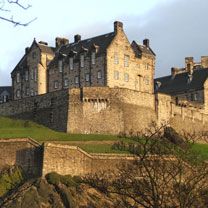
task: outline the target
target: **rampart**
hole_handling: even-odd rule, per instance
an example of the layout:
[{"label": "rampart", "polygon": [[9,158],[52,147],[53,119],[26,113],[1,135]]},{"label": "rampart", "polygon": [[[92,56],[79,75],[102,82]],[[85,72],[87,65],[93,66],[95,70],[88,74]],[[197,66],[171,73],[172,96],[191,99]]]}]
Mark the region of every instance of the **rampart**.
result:
[{"label": "rampart", "polygon": [[102,87],[87,87],[85,88],[76,88],[68,90],[63,90],[49,93],[33,97],[26,98],[19,100],[6,103],[0,105],[0,115],[23,119],[32,120],[53,129],[73,133],[103,133],[107,134],[134,133],[144,130],[152,121],[156,121],[155,104],[154,94],[140,92],[127,89]]},{"label": "rampart", "polygon": [[9,166],[17,165],[22,167],[25,172],[30,176],[40,176],[42,171],[42,146],[38,143],[35,141],[31,139],[24,138],[22,139],[0,139],[0,150],[1,148],[0,155],[0,169]]},{"label": "rampart", "polygon": [[58,173],[63,175],[67,175],[67,174],[84,176],[85,175],[94,173],[98,173],[102,171],[110,171],[110,172],[118,170],[118,167],[125,163],[132,162],[136,159],[132,156],[127,155],[111,154],[89,154],[76,146],[72,146],[60,144],[48,143],[41,145],[31,139],[24,138],[26,139],[0,139],[0,146],[1,150],[0,155],[0,169],[6,166],[10,166],[15,165],[21,166],[26,173],[30,176],[45,176],[46,174],[54,171]]},{"label": "rampart", "polygon": [[44,145],[43,168],[42,172],[43,176],[51,172],[56,172],[63,175],[69,174],[74,175],[78,175],[82,176],[84,175],[96,173],[104,171],[111,171],[109,172],[115,171],[123,164],[129,162],[133,162],[135,159],[135,157],[127,155],[111,154],[89,154],[84,151],[76,146],[72,146],[60,144],[47,143]]},{"label": "rampart", "polygon": [[208,132],[208,114],[204,108],[203,106],[192,106],[178,105],[174,102],[172,101],[171,96],[163,94],[157,94],[157,107],[158,123],[168,123],[175,129],[179,132],[185,131],[191,133],[193,133]]}]

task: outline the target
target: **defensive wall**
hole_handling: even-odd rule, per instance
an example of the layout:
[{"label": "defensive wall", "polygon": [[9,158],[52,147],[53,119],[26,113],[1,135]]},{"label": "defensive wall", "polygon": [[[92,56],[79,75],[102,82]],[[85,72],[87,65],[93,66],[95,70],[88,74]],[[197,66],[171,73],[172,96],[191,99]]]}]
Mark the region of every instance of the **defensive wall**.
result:
[{"label": "defensive wall", "polygon": [[87,87],[81,88],[68,89],[49,93],[6,103],[0,105],[0,116],[7,116],[16,118],[32,120],[40,124],[42,124],[52,129],[73,133],[95,133],[114,134],[134,132],[135,133],[144,130],[152,121],[156,121],[155,104],[154,94],[144,93],[128,89],[101,87]]},{"label": "defensive wall", "polygon": [[34,140],[26,138],[20,138],[22,139],[15,138],[17,139],[0,139],[0,169],[4,168],[4,167],[16,165],[21,166],[26,173],[30,176],[40,176],[42,171],[41,169],[42,165],[42,146]]},{"label": "defensive wall", "polygon": [[172,100],[171,96],[164,94],[158,93],[156,96],[156,103],[157,115],[158,123],[169,123],[173,128],[179,132],[181,132],[185,131],[191,133],[197,133],[208,132],[208,113],[202,104],[201,106],[194,104],[192,106],[181,103],[177,104]]},{"label": "defensive wall", "polygon": [[28,175],[32,177],[37,176],[44,176],[48,173],[55,171],[56,172],[63,175],[67,175],[67,174],[84,176],[85,175],[94,173],[98,173],[102,171],[116,171],[118,167],[125,163],[134,161],[135,157],[127,155],[111,154],[89,154],[76,146],[63,145],[63,144],[48,143],[41,145],[31,139],[25,138],[23,139],[0,139],[0,146],[1,150],[0,155],[0,169],[6,166],[10,166],[15,165],[21,166]]}]

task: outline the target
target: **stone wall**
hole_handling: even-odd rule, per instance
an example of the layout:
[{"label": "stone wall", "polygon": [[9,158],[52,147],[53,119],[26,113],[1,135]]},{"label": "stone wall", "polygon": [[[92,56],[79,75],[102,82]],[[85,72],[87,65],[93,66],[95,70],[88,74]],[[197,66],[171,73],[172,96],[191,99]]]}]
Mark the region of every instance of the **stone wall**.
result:
[{"label": "stone wall", "polygon": [[128,155],[110,154],[89,154],[84,151],[78,147],[74,146],[65,145],[59,144],[47,143],[44,145],[43,168],[42,173],[44,177],[46,174],[54,171],[60,174],[65,175],[69,174],[74,175],[79,175],[81,176],[93,173],[98,173],[102,171],[116,171],[118,167],[125,163],[130,161],[134,161],[134,157]]},{"label": "stone wall", "polygon": [[126,89],[102,87],[87,87],[83,88],[76,88],[69,90],[68,89],[49,93],[46,94],[14,101],[0,105],[0,116],[8,116],[21,119],[26,119],[35,121],[48,127],[57,130],[72,133],[97,133],[114,134],[134,132],[135,133],[145,129],[153,120],[156,121],[154,98],[154,94],[145,93]]},{"label": "stone wall", "polygon": [[164,123],[168,123],[174,128],[178,131],[181,132],[185,131],[191,133],[196,133],[207,132],[208,130],[208,115],[206,110],[204,106],[190,106],[178,105],[172,100],[171,96],[159,93],[158,95],[157,93],[157,103],[156,101],[157,109],[158,124]]},{"label": "stone wall", "polygon": [[21,166],[26,173],[31,176],[39,176],[41,175],[42,163],[42,148],[38,143],[31,139],[25,139],[27,138],[23,139],[0,139],[0,150],[1,148],[0,155],[0,169],[6,166],[11,166],[16,165]]},{"label": "stone wall", "polygon": [[136,133],[143,130],[148,127],[151,122],[156,120],[155,108],[154,99],[154,95],[148,93],[144,93],[127,89],[113,88],[103,87],[97,88],[88,88],[78,89],[74,89],[70,90],[69,111],[69,119],[67,131],[74,133],[102,133],[109,134],[130,133],[128,132]]},{"label": "stone wall", "polygon": [[53,129],[61,131],[66,131],[68,118],[68,110],[69,104],[68,106],[69,95],[68,90],[62,90],[64,91],[60,91],[37,96],[33,97],[30,97],[19,100],[8,102],[9,103],[0,104],[0,115],[3,116],[8,116],[14,118],[32,120],[38,123],[46,126]]}]

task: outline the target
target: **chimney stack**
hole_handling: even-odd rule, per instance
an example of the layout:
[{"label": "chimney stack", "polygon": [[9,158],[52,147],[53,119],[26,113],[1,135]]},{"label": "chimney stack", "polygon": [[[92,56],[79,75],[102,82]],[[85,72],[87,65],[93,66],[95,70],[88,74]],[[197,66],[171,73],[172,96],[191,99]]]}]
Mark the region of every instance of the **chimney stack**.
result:
[{"label": "chimney stack", "polygon": [[25,54],[28,54],[30,48],[28,47],[26,47],[25,50]]},{"label": "chimney stack", "polygon": [[116,35],[119,31],[123,31],[123,23],[118,21],[115,21],[114,24],[114,32]]},{"label": "chimney stack", "polygon": [[60,46],[67,45],[69,42],[70,41],[66,38],[56,37],[55,41],[56,47],[57,48],[62,47]]},{"label": "chimney stack", "polygon": [[193,73],[194,65],[194,58],[192,57],[186,57],[185,60],[185,68],[188,73],[189,71],[189,74],[192,74]]},{"label": "chimney stack", "polygon": [[77,43],[80,41],[81,41],[81,35],[78,34],[74,36],[74,42]]},{"label": "chimney stack", "polygon": [[208,68],[208,56],[201,56],[201,67],[204,68]]},{"label": "chimney stack", "polygon": [[149,45],[150,42],[149,39],[144,39],[143,41],[143,45],[149,48],[150,43]]}]

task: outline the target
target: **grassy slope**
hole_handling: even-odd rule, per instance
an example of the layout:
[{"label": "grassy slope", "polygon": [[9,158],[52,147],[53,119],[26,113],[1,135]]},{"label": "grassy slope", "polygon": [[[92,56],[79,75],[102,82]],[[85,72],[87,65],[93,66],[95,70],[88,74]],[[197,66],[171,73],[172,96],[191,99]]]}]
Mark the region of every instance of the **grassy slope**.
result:
[{"label": "grassy slope", "polygon": [[[57,132],[43,126],[37,124],[33,122],[27,121],[18,120],[1,117],[0,118],[0,138],[17,138],[30,137],[40,142],[49,141],[62,141],[66,142],[75,141],[82,141],[83,143],[78,145],[79,146],[88,152],[97,153],[101,152],[102,153],[124,153],[126,152],[121,152],[117,150],[112,150],[111,146],[113,145],[109,144],[102,144],[96,143],[98,144],[93,144],[85,143],[87,141],[113,141],[122,140],[127,142],[131,140],[123,138],[118,138],[117,136],[109,135],[94,135],[90,134],[86,135],[78,134],[68,134],[60,132]],[[198,152],[204,159],[208,159],[208,144],[196,144],[193,146],[193,150]]]}]

